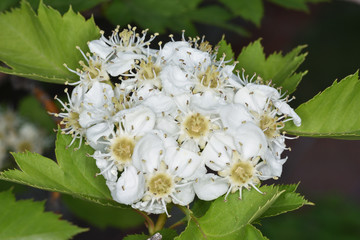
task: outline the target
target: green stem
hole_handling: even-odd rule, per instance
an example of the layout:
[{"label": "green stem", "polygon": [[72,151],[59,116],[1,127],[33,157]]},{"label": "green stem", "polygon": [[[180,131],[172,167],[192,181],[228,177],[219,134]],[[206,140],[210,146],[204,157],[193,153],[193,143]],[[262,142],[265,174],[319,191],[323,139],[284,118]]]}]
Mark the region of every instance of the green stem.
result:
[{"label": "green stem", "polygon": [[155,226],[154,230],[151,233],[149,228],[149,231],[150,235],[153,235],[154,234],[163,228],[165,224],[167,219],[167,215],[164,213],[162,214],[160,214],[156,223]]},{"label": "green stem", "polygon": [[173,224],[168,228],[173,229],[186,223],[186,220],[182,219],[183,220],[180,220],[177,222]]},{"label": "green stem", "polygon": [[145,213],[139,210],[135,209],[134,209],[135,211],[143,217],[144,217],[144,218],[146,222],[145,221],[145,226],[147,227],[150,234],[152,233],[150,232],[154,232],[155,226],[155,225],[152,219]]}]

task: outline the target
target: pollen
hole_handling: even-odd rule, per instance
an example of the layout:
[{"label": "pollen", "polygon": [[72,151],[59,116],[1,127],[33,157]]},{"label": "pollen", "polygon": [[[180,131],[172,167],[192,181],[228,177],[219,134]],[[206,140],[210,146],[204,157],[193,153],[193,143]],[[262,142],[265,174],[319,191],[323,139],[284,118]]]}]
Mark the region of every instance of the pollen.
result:
[{"label": "pollen", "polygon": [[156,78],[159,74],[161,70],[160,66],[155,65],[151,60],[149,57],[148,61],[146,61],[142,60],[140,63],[140,69],[138,73],[140,78],[143,80],[150,80]]},{"label": "pollen", "polygon": [[209,131],[209,119],[199,113],[194,113],[186,118],[183,123],[183,125],[187,132],[190,137],[198,138],[206,135]]},{"label": "pollen", "polygon": [[244,185],[245,184],[250,180],[251,180],[253,176],[254,168],[250,162],[236,162],[231,168],[230,173],[230,177],[232,181],[232,183],[237,185],[240,186]]},{"label": "pollen", "polygon": [[279,136],[280,135],[278,129],[284,127],[284,123],[280,121],[281,122],[279,122],[277,117],[272,117],[267,114],[265,114],[260,117],[260,127],[263,131],[265,135],[269,138],[274,138]]},{"label": "pollen", "polygon": [[114,139],[114,142],[110,145],[111,154],[115,160],[119,163],[126,163],[131,161],[133,152],[134,150],[135,144],[134,140],[128,137],[119,137]]},{"label": "pollen", "polygon": [[130,40],[130,39],[134,33],[129,27],[129,31],[128,29],[124,29],[123,31],[119,33],[120,38],[121,38],[124,45],[125,46],[129,46]]},{"label": "pollen", "polygon": [[213,65],[211,66],[209,66],[204,73],[199,74],[199,76],[198,77],[201,84],[206,87],[212,88],[216,88],[218,87],[220,83],[219,76],[220,73],[218,72],[216,67]]},{"label": "pollen", "polygon": [[173,179],[166,173],[158,173],[150,178],[149,183],[148,181],[149,192],[158,197],[164,197],[168,196],[172,192],[174,184]]},{"label": "pollen", "polygon": [[63,118],[62,123],[65,124],[65,128],[71,128],[75,130],[77,130],[81,129],[81,126],[79,122],[79,113],[77,112],[72,111],[70,112],[69,112],[68,116]]},{"label": "pollen", "polygon": [[104,68],[101,61],[97,60],[90,59],[88,62],[89,66],[88,66],[82,61],[79,62],[83,69],[83,71],[88,73],[91,79],[100,78],[103,80],[109,80],[109,77]]},{"label": "pollen", "polygon": [[212,50],[212,46],[208,41],[204,41],[200,43],[199,49],[204,52],[211,52]]}]

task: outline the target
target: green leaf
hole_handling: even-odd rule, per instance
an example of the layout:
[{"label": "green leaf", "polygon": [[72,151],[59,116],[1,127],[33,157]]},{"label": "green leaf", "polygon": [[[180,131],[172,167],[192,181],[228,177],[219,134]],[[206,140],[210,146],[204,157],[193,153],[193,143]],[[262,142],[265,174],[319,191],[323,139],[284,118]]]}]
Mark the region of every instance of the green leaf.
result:
[{"label": "green leaf", "polygon": [[253,22],[256,26],[260,26],[260,23],[264,13],[264,7],[262,1],[263,0],[250,0],[252,1],[244,0],[235,0],[237,1],[229,0],[220,0],[223,4],[227,6],[232,12],[238,16],[240,16],[246,20]]},{"label": "green leaf", "polygon": [[290,52],[284,56],[280,53],[275,52],[266,58],[261,44],[260,39],[243,48],[237,59],[238,63],[236,69],[240,70],[245,69],[245,73],[251,76],[256,73],[259,76],[266,82],[271,80],[275,87],[282,87],[282,92],[287,91],[288,94],[294,92],[297,86],[306,72],[295,72],[300,65],[305,59],[307,53],[300,54],[302,50],[306,46],[299,46],[295,48]]},{"label": "green leaf", "polygon": [[20,8],[14,9],[10,12],[0,14],[0,43],[0,60],[9,67],[0,66],[0,72],[11,74],[36,80],[57,83],[63,83],[67,81],[73,82],[78,80],[78,76],[66,69],[63,65],[65,63],[72,69],[79,67],[78,61],[83,59],[82,54],[74,47],[79,46],[83,51],[87,52],[87,41],[98,38],[99,34],[99,30],[92,19],[86,21],[80,14],[76,14],[71,8],[63,17],[57,11],[42,4],[39,5],[38,14],[35,13],[27,2],[22,1]]},{"label": "green leaf", "polygon": [[295,10],[299,10],[307,12],[308,10],[308,8],[306,4],[306,0],[285,0],[287,1],[281,0],[268,0],[268,1],[283,7],[286,8]]},{"label": "green leaf", "polygon": [[110,3],[105,11],[106,17],[114,24],[124,25],[134,21],[142,29],[149,28],[151,32],[155,32],[164,33],[167,28],[171,29],[174,23],[179,30],[188,28],[186,23],[189,23],[189,18],[185,16],[189,12],[193,11],[197,6],[201,0],[191,1],[177,0],[169,1],[147,0],[148,1],[139,0],[125,1],[115,0],[111,3]]},{"label": "green leaf", "polygon": [[1,0],[0,3],[0,12],[7,10],[15,5],[19,0]]},{"label": "green leaf", "polygon": [[208,7],[204,7],[197,9],[196,9],[188,14],[192,20],[202,23],[211,24],[215,25],[220,22],[224,22],[229,20],[233,17],[232,16],[229,12],[224,9],[217,6],[206,6]]},{"label": "green leaf", "polygon": [[191,209],[195,217],[200,217],[204,215],[210,207],[212,202],[210,201],[206,201],[198,199],[196,199]]},{"label": "green leaf", "polygon": [[268,0],[268,1],[285,8],[295,10],[301,11],[308,12],[309,9],[308,8],[307,3],[317,3],[324,2],[328,2],[331,0],[284,0]]},{"label": "green leaf", "polygon": [[87,201],[86,201],[66,195],[62,195],[62,199],[68,207],[71,212],[79,218],[86,221],[90,224],[99,228],[104,229],[108,227],[113,227],[123,229],[139,226],[144,223],[144,218],[130,208],[125,209],[117,208],[109,206],[104,206]]},{"label": "green leaf", "polygon": [[231,13],[225,9],[215,5],[206,5],[202,7],[199,7],[201,0],[178,0],[168,1],[148,0],[144,1],[140,0],[125,1],[119,0],[114,0],[109,4],[105,10],[106,17],[114,24],[126,25],[132,22],[139,26],[141,29],[149,28],[151,32],[165,33],[165,29],[169,29],[178,33],[181,30],[186,30],[186,36],[196,36],[196,30],[192,22],[212,25],[232,31],[242,35],[248,36],[250,33],[243,28],[236,24],[233,24],[228,22],[233,17]]},{"label": "green leaf", "polygon": [[13,153],[14,158],[21,170],[10,170],[1,172],[0,179],[23,184],[42,189],[64,193],[105,205],[117,207],[126,207],[112,200],[110,193],[105,183],[105,179],[101,176],[95,177],[99,170],[96,165],[94,159],[85,155],[92,154],[94,150],[90,147],[84,144],[76,152],[74,149],[79,143],[77,139],[71,147],[68,147],[72,139],[71,135],[63,135],[58,131],[55,151],[57,160],[57,163],[52,160],[35,153],[25,152],[27,153]]},{"label": "green leaf", "polygon": [[[87,10],[103,2],[105,2],[108,0],[85,0],[87,1],[81,0],[43,0],[43,3],[50,6],[54,8],[62,13],[64,13],[68,10],[70,5],[71,5],[74,11],[82,11]],[[38,6],[40,2],[40,0],[26,0],[33,6]]]},{"label": "green leaf", "polygon": [[122,240],[146,240],[150,237],[148,235],[142,234],[134,234],[132,235],[128,235]]},{"label": "green leaf", "polygon": [[[244,191],[242,200],[239,200],[238,193],[232,194],[229,195],[227,201],[224,201],[224,197],[221,197],[213,201],[208,211],[201,217],[197,218],[192,214],[190,214],[188,225],[185,230],[176,240],[185,239],[222,239],[226,240],[239,239],[260,239],[261,234],[254,228],[250,226],[251,223],[260,217],[263,213],[267,211],[272,204],[280,197],[283,192],[284,191],[275,186],[264,186],[259,189],[267,194],[262,195],[253,189],[250,191]],[[244,238],[245,235],[249,238]]]},{"label": "green leaf", "polygon": [[259,240],[263,239],[264,240],[268,240],[268,238],[264,237],[259,229],[250,224],[246,224],[241,230],[241,234],[240,232],[241,239],[248,240]]},{"label": "green leaf", "polygon": [[345,78],[339,82],[335,81],[332,85],[326,89],[321,93],[317,94],[314,98],[299,106],[296,110],[297,114],[301,117],[302,123],[300,127],[293,126],[293,123],[287,123],[284,129],[287,133],[301,136],[322,137],[345,139],[360,139],[360,114],[359,110],[360,102],[360,84],[358,75],[358,71],[356,73]]},{"label": "green leaf", "polygon": [[265,217],[269,217],[278,215],[291,211],[293,211],[305,205],[312,205],[314,204],[304,199],[304,197],[299,194],[294,192],[299,184],[294,184],[292,185],[281,185],[279,186],[279,190],[284,190],[285,192],[279,196],[273,204],[266,211],[261,217],[263,218]]},{"label": "green leaf", "polygon": [[216,47],[218,48],[217,51],[218,52],[217,57],[219,61],[225,53],[225,56],[226,54],[225,61],[231,61],[227,64],[232,64],[234,61],[234,53],[233,51],[230,43],[227,43],[223,35],[223,37],[219,43],[218,43]]},{"label": "green leaf", "polygon": [[50,212],[44,212],[44,202],[35,202],[31,200],[24,200],[16,201],[14,195],[10,191],[0,192],[0,239],[9,239],[13,240],[22,239],[32,240],[39,239],[46,239],[53,240],[68,239],[77,234],[87,230],[73,225],[68,222],[63,220],[59,220],[60,216]]},{"label": "green leaf", "polygon": [[45,129],[50,133],[53,133],[53,130],[56,126],[54,122],[50,116],[35,97],[31,96],[27,96],[21,100],[18,108],[18,112],[24,117],[28,119],[30,121]]},{"label": "green leaf", "polygon": [[177,236],[178,236],[177,232],[174,229],[164,228],[158,232],[162,235],[162,240],[172,240]]},{"label": "green leaf", "polygon": [[206,6],[198,9],[194,9],[193,11],[188,11],[185,16],[190,18],[189,19],[191,20],[200,23],[206,24],[223,28],[237,33],[244,36],[249,36],[249,32],[242,27],[236,24],[231,24],[229,21],[231,20],[232,16],[229,12],[222,8],[217,6]]}]

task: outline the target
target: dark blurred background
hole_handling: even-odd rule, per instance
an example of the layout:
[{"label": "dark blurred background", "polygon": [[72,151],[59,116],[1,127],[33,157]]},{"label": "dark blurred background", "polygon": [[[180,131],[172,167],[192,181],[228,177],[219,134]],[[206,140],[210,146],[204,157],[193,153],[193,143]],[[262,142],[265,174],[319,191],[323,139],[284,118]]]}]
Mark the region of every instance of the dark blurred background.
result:
[{"label": "dark blurred background", "polygon": [[[242,19],[233,19],[232,24],[239,24],[251,34],[247,37],[242,36],[235,32],[214,26],[201,23],[194,23],[200,36],[205,34],[207,40],[214,45],[219,41],[224,33],[227,41],[231,44],[236,55],[250,42],[260,38],[267,54],[277,51],[282,51],[286,53],[298,45],[308,44],[306,50],[309,54],[299,70],[309,70],[303,79],[295,93],[296,99],[292,103],[293,108],[310,99],[320,91],[331,85],[336,78],[340,80],[346,76],[356,72],[360,66],[360,1],[333,1],[328,3],[310,4],[308,13],[286,9],[268,2],[264,3],[264,16],[259,27]],[[349,141],[329,139],[302,138],[291,140],[287,143],[293,150],[283,153],[289,157],[284,167],[283,175],[276,183],[300,183],[298,191],[316,206],[306,206],[299,210],[287,214],[264,220],[259,227],[269,239],[360,239],[360,141]],[[0,96],[2,104],[6,102],[15,107],[23,96],[29,93],[28,89],[20,84],[18,78],[0,75]],[[75,236],[75,239],[119,239],[124,235],[113,227],[102,229],[90,225],[91,231]],[[96,23],[109,34],[113,26],[103,14],[103,8],[96,6],[82,13],[86,16],[94,14]],[[38,85],[51,96],[63,92],[63,86],[55,86],[50,84],[34,83]],[[81,218],[73,216],[68,212],[64,216],[76,224],[85,227],[89,227],[88,223]],[[37,190],[33,190],[36,195],[47,197],[48,193]],[[161,38],[166,39],[169,32],[165,32]],[[60,203],[60,208],[68,208]],[[19,87],[14,90],[14,84]],[[185,22],[183,28],[186,28]]]}]

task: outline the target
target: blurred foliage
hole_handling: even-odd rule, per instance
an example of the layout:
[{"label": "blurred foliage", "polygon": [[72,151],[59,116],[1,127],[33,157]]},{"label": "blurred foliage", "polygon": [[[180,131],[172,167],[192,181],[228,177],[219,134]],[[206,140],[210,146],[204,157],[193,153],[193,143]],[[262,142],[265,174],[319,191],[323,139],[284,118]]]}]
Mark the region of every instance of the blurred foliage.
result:
[{"label": "blurred foliage", "polygon": [[117,208],[109,206],[105,206],[94,203],[76,198],[68,195],[62,195],[62,199],[64,202],[74,215],[90,224],[99,228],[104,229],[108,227],[113,227],[122,229],[133,228],[142,225],[145,219],[137,213],[136,213],[134,209],[129,208],[125,209]]},{"label": "blurred foliage", "polygon": [[[42,0],[47,5],[49,5],[65,14],[70,4],[75,11],[85,11],[95,7],[101,8],[101,12],[113,25],[119,25],[135,24],[143,29],[149,28],[153,32],[164,33],[167,29],[174,32],[178,32],[185,29],[190,36],[195,36],[197,33],[194,23],[199,23],[219,27],[236,33],[247,37],[251,34],[242,26],[233,22],[237,19],[242,19],[251,23],[259,27],[264,15],[264,4],[265,0],[218,0],[208,1],[210,0],[169,0],[165,1],[157,0],[89,0],[85,1],[81,0]],[[300,11],[308,11],[308,3],[313,3],[324,2],[328,0],[266,0],[267,1],[285,8]],[[0,11],[6,10],[15,6],[21,0],[2,0],[0,4]],[[40,0],[28,0],[35,10],[39,4]]]},{"label": "blurred foliage", "polygon": [[312,25],[299,30],[295,36],[291,44],[295,45],[304,44],[308,45],[307,50],[310,54],[307,57],[306,61],[300,66],[300,70],[310,69],[310,70],[298,87],[296,98],[293,102],[294,106],[309,100],[320,91],[332,84],[335,79],[342,79],[351,73],[355,73],[360,67],[360,63],[359,59],[360,53],[360,48],[358,47],[360,40],[360,31],[358,31],[358,26],[360,22],[360,5],[343,1],[337,1],[330,4],[322,6],[316,13],[311,16],[309,24]]},{"label": "blurred foliage", "polygon": [[295,240],[312,239],[323,240],[321,239],[332,240],[355,240],[359,239],[360,233],[360,209],[359,205],[338,196],[328,196],[328,197],[316,200],[316,205],[313,207],[292,213],[286,214],[273,219],[264,219],[259,227],[264,234],[271,239],[284,240],[290,239]]},{"label": "blurred foliage", "polygon": [[18,112],[19,112],[21,116],[25,117],[25,118],[38,126],[47,130],[47,132],[53,134],[56,127],[55,123],[52,119],[50,115],[48,114],[44,108],[36,98],[32,96],[28,96],[20,100],[20,102],[18,108]]}]

